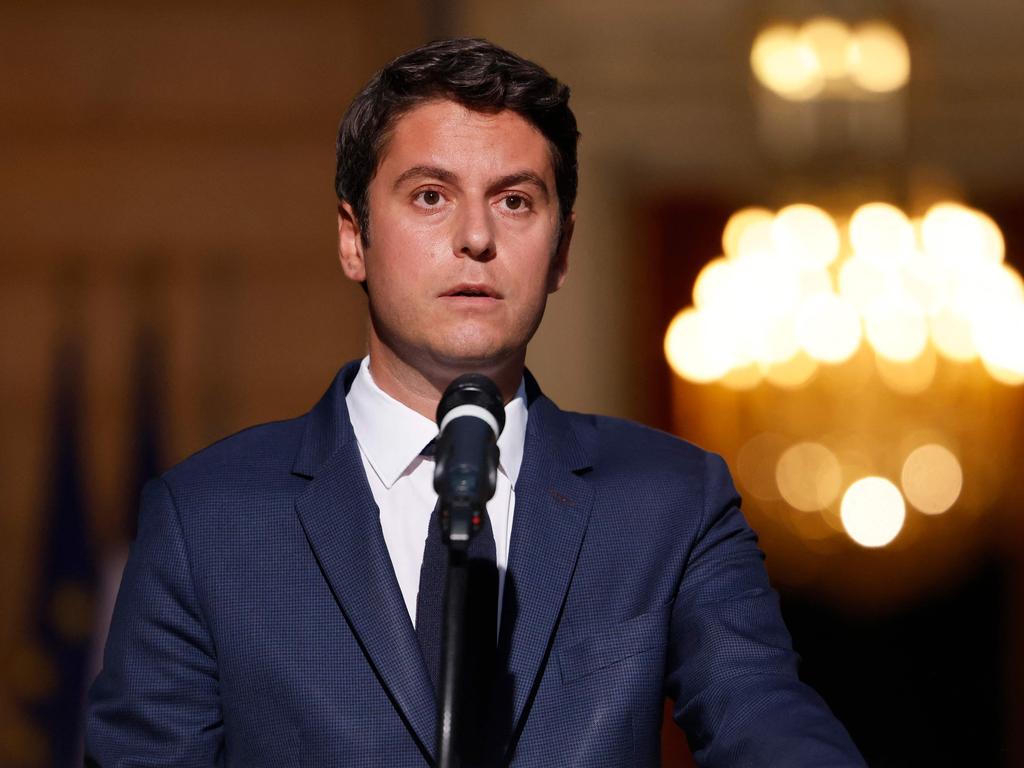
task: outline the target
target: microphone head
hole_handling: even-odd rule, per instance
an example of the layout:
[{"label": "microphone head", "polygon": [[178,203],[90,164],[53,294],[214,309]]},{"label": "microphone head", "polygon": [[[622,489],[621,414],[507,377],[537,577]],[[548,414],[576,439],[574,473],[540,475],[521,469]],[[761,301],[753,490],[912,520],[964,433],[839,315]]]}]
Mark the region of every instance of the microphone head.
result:
[{"label": "microphone head", "polygon": [[493,381],[483,374],[469,373],[458,377],[448,386],[439,403],[436,418],[438,425],[442,425],[447,415],[454,409],[461,406],[474,406],[482,408],[490,414],[497,424],[496,439],[504,428],[505,420],[504,404],[499,390]]}]

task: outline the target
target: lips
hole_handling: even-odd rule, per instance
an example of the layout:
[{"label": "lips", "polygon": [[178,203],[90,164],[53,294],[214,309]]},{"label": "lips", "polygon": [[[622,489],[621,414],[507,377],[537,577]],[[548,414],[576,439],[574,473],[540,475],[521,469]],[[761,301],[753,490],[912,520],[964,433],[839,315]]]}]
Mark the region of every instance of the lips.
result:
[{"label": "lips", "polygon": [[450,298],[502,299],[502,296],[492,287],[483,283],[463,283],[453,287],[440,296]]}]

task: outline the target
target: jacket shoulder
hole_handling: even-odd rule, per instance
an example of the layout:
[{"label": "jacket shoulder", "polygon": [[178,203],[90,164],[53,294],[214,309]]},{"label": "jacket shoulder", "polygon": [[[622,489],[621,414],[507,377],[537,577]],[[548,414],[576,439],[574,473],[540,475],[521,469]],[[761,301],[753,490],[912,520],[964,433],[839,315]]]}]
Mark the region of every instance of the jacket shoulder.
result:
[{"label": "jacket shoulder", "polygon": [[620,472],[646,472],[679,474],[704,473],[708,464],[724,463],[720,457],[680,437],[630,420],[594,414],[566,412],[574,431],[583,444],[587,445],[594,462],[594,471],[607,471],[613,468]]},{"label": "jacket shoulder", "polygon": [[290,473],[303,434],[308,414],[294,418],[255,425],[223,438],[191,455],[165,472],[161,478],[173,489],[206,484],[213,479],[235,479],[250,483]]}]

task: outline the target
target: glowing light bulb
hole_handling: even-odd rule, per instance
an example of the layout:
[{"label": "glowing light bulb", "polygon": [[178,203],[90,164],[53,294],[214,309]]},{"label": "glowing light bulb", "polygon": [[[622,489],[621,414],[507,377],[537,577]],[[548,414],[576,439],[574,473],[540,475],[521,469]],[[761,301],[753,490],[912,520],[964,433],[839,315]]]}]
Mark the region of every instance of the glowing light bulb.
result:
[{"label": "glowing light bulb", "polygon": [[790,260],[781,255],[763,252],[732,263],[736,274],[728,308],[729,316],[742,328],[741,341],[745,359],[763,363],[770,363],[786,359],[796,352],[797,347],[791,309],[799,295],[799,272]]},{"label": "glowing light bulb", "polygon": [[744,229],[737,239],[736,259],[743,260],[768,253],[773,253],[774,245],[772,238],[772,225],[774,221],[774,215],[771,219],[752,221]]},{"label": "glowing light bulb", "polygon": [[702,268],[695,281],[693,291],[693,304],[699,309],[705,309],[715,306],[722,306],[729,303],[734,275],[729,261],[720,257],[710,261]]},{"label": "glowing light bulb", "polygon": [[800,342],[797,335],[796,318],[791,312],[769,318],[759,326],[752,329],[753,334],[750,340],[751,357],[764,368],[784,363],[794,357],[800,350]]},{"label": "glowing light bulb", "polygon": [[913,228],[908,218],[900,209],[885,203],[870,203],[857,208],[849,223],[849,235],[852,246],[858,258],[884,270],[898,268],[907,262],[914,249],[915,237]]},{"label": "glowing light bulb", "polygon": [[1024,302],[1024,279],[1016,269],[1009,265],[1001,264],[1002,279],[1004,283],[1007,296],[1018,301]]},{"label": "glowing light bulb", "polygon": [[848,49],[847,66],[851,80],[864,90],[875,93],[886,93],[895,91],[905,86],[909,80],[911,67],[909,50],[903,36],[890,24],[883,22],[870,22],[854,27],[851,43]]},{"label": "glowing light bulb", "polygon": [[949,305],[952,310],[966,317],[972,318],[986,313],[994,306],[1004,304],[1018,304],[1024,302],[1024,294],[1016,271],[1006,265],[982,262],[969,271],[958,275],[950,294]]},{"label": "glowing light bulb", "polygon": [[954,273],[947,269],[944,263],[921,250],[914,248],[900,272],[900,280],[906,293],[910,295],[926,314],[933,315],[948,306],[957,284]]},{"label": "glowing light bulb", "polygon": [[895,295],[887,295],[869,305],[865,314],[865,329],[867,338],[877,352],[890,360],[898,362],[908,362],[919,356],[927,343],[929,335],[925,316],[916,305],[905,296]]},{"label": "glowing light bulb", "polygon": [[772,228],[773,241],[777,252],[787,254],[796,260],[804,270],[824,269],[838,257],[840,246],[840,236],[837,226],[830,215],[816,206],[804,204],[794,204],[784,208],[776,215]]},{"label": "glowing light bulb", "polygon": [[839,20],[827,17],[817,17],[805,23],[800,29],[798,35],[800,40],[814,52],[824,77],[830,80],[846,77],[848,50],[851,40],[851,33],[849,27]]},{"label": "glowing light bulb", "polygon": [[813,98],[823,91],[825,82],[820,63],[812,48],[800,39],[796,28],[791,25],[775,25],[764,30],[756,37],[751,53],[751,67],[758,80],[769,89],[788,99],[801,101]]},{"label": "glowing light bulb", "polygon": [[979,229],[980,252],[983,260],[990,263],[1001,263],[1005,257],[1005,242],[1003,234],[997,223],[991,217],[979,210],[973,210],[976,220],[976,225]]},{"label": "glowing light bulb", "polygon": [[838,277],[839,289],[839,295],[860,312],[864,313],[871,304],[886,293],[887,286],[887,277],[885,271],[869,261],[855,257],[844,260],[840,268]]},{"label": "glowing light bulb", "polygon": [[1003,301],[992,304],[972,318],[972,337],[984,365],[993,378],[1005,384],[1014,386],[1024,383],[1024,304],[1019,302]]},{"label": "glowing light bulb", "polygon": [[921,237],[925,249],[929,254],[943,262],[948,268],[958,271],[968,271],[981,264],[988,263],[1000,263],[1006,253],[1001,231],[991,218],[960,204],[948,202],[933,205],[925,215],[921,223]]},{"label": "glowing light bulb", "polygon": [[826,446],[813,442],[802,442],[788,448],[780,457],[776,466],[776,481],[781,495],[793,508],[807,512],[816,511],[825,508],[837,498],[841,482],[841,471],[839,463],[834,454]]},{"label": "glowing light bulb", "polygon": [[948,449],[938,444],[927,444],[917,448],[909,454],[904,463],[901,475],[901,485],[908,501],[916,508],[926,514],[934,515],[943,513],[953,506],[960,494],[963,483],[963,473],[957,457]]},{"label": "glowing light bulb", "polygon": [[840,517],[845,530],[852,540],[864,547],[875,548],[887,545],[898,535],[904,524],[906,513],[905,502],[898,488],[890,481],[881,477],[867,477],[854,482],[847,490],[842,499]]},{"label": "glowing light bulb", "polygon": [[757,207],[748,207],[735,212],[729,219],[723,231],[722,240],[723,250],[727,258],[737,258],[741,253],[741,242],[743,245],[742,252],[747,253],[771,249],[771,241],[770,226],[775,216],[768,209]]},{"label": "glowing light bulb", "polygon": [[949,309],[942,309],[929,319],[930,332],[932,341],[936,348],[942,356],[954,362],[965,363],[977,358],[977,350],[974,343],[972,326],[968,318]]},{"label": "glowing light bulb", "polygon": [[717,332],[713,321],[693,308],[687,308],[677,314],[667,329],[664,344],[666,358],[672,368],[679,376],[696,383],[710,383],[725,375],[733,365],[734,359],[732,341]]},{"label": "glowing light bulb", "polygon": [[861,323],[856,310],[844,299],[833,294],[818,294],[806,300],[801,307],[797,319],[797,335],[804,350],[815,359],[826,363],[837,364],[849,359],[856,351],[861,341]]},{"label": "glowing light bulb", "polygon": [[828,294],[833,292],[833,287],[832,278],[827,269],[818,269],[820,270],[801,271],[799,280],[800,286],[800,296],[804,299],[820,294]]}]

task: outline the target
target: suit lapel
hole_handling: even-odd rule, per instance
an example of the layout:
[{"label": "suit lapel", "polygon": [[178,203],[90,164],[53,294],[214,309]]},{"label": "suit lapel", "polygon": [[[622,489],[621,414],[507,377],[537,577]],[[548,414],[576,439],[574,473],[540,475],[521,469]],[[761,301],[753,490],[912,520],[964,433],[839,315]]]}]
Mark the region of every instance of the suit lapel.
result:
[{"label": "suit lapel", "polygon": [[506,661],[507,706],[511,706],[503,718],[514,738],[521,728],[548,655],[571,581],[593,503],[593,488],[578,474],[591,465],[566,416],[552,402],[538,393],[531,376],[527,383],[535,392],[530,406],[523,464],[516,487],[515,515],[503,607],[501,649]]},{"label": "suit lapel", "polygon": [[310,415],[306,432],[293,471],[313,479],[296,501],[297,512],[313,552],[348,623],[378,677],[427,756],[434,753],[436,710],[436,698],[394,573],[379,522],[379,510],[374,502],[344,403],[345,393],[359,363],[343,368],[331,389]]}]

